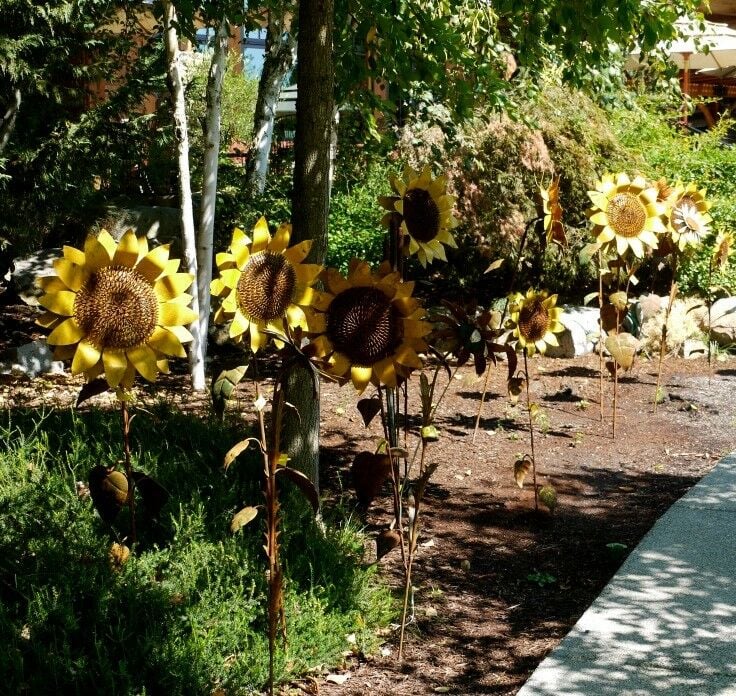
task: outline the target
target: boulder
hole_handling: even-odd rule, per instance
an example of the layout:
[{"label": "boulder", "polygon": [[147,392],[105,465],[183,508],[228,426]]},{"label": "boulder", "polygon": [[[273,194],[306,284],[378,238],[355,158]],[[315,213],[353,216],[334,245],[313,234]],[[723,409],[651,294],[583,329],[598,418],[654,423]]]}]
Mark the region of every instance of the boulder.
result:
[{"label": "boulder", "polygon": [[572,358],[592,352],[595,348],[599,335],[599,327],[598,323],[599,313],[597,308],[565,306],[560,321],[566,329],[557,335],[559,346],[549,346],[546,351],[547,356],[555,358]]},{"label": "boulder", "polygon": [[127,230],[132,229],[139,236],[145,235],[150,243],[169,243],[178,241],[180,237],[180,212],[178,207],[152,206],[142,206],[130,208],[117,208],[110,211],[108,232],[118,241]]},{"label": "boulder", "polygon": [[12,273],[11,287],[23,301],[32,306],[38,306],[38,299],[43,293],[35,284],[36,277],[54,275],[53,261],[62,256],[62,250],[57,248],[43,249],[22,259],[16,259],[14,263],[15,268]]},{"label": "boulder", "polygon": [[[736,343],[736,297],[728,297],[717,300],[711,307],[711,333],[712,339],[718,342],[722,346],[728,346]],[[707,332],[707,313],[704,318],[705,329]]]},{"label": "boulder", "polygon": [[683,344],[681,350],[682,354],[685,359],[694,359],[707,357],[708,353],[708,349],[706,343],[699,339],[686,339]]},{"label": "boulder", "polygon": [[25,375],[32,379],[42,374],[61,374],[65,371],[63,362],[54,360],[52,350],[45,341],[33,341],[15,349],[15,358],[0,363],[0,374]]}]

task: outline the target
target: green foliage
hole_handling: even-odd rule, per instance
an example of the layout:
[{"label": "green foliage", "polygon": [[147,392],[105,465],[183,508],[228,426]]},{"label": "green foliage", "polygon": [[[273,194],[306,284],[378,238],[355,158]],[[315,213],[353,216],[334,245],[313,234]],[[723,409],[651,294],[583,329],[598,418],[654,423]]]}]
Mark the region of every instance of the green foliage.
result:
[{"label": "green foliage", "polygon": [[[699,188],[705,188],[712,205],[713,233],[701,247],[684,259],[679,268],[678,281],[682,294],[706,296],[708,291],[709,264],[717,231],[736,230],[736,203],[733,198],[733,192],[736,187],[736,160],[733,146],[725,140],[735,126],[732,120],[722,119],[716,127],[701,134],[688,135],[676,126],[678,114],[673,108],[650,99],[640,101],[637,107],[614,113],[612,123],[622,142],[636,154],[641,172],[654,180],[664,177],[670,181],[695,182]],[[713,272],[712,285],[721,286],[729,294],[736,293],[736,268],[729,266],[722,272]]]},{"label": "green foliage", "polygon": [[[93,411],[81,414],[70,411],[3,413],[0,432],[5,446],[0,454],[0,510],[5,524],[0,525],[0,668],[7,693],[156,693],[203,694],[220,687],[231,693],[254,693],[261,689],[268,675],[268,648],[264,630],[266,585],[260,519],[234,535],[228,533],[230,518],[244,504],[261,504],[258,458],[243,458],[225,474],[221,467],[223,453],[237,436],[222,424],[197,420],[162,407],[136,418],[133,429],[134,465],[156,477],[171,495],[158,521],[140,519],[142,545],[118,571],[107,561],[110,544],[127,526],[124,510],[116,527],[109,528],[96,515],[88,498],[77,495],[76,486],[96,463],[114,462],[121,452],[118,414]],[[289,642],[286,654],[279,653],[276,667],[279,681],[290,678],[311,667],[340,661],[342,651],[350,648],[344,636],[356,632],[358,649],[375,648],[375,628],[389,619],[389,594],[375,583],[374,569],[362,566],[363,538],[350,521],[328,521],[323,531],[297,495],[284,501],[283,545]]]}]

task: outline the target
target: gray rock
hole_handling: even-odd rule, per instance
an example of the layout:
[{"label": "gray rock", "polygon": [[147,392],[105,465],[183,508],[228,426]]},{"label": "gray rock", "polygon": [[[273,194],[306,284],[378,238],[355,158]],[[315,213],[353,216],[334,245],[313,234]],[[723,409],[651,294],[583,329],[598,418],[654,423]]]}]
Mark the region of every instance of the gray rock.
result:
[{"label": "gray rock", "polygon": [[559,346],[549,346],[546,352],[547,356],[555,358],[571,358],[590,353],[594,350],[598,340],[599,330],[598,320],[599,314],[597,308],[583,307],[563,307],[564,311],[560,319],[561,323],[565,326],[565,330],[557,335]]},{"label": "gray rock", "polygon": [[25,375],[32,379],[42,374],[61,374],[65,371],[63,362],[54,360],[52,350],[45,341],[34,341],[15,349],[15,360],[0,363],[0,372],[4,374]]},{"label": "gray rock", "polygon": [[109,232],[118,241],[127,230],[132,229],[139,236],[145,235],[150,242],[169,243],[177,241],[180,236],[180,212],[178,207],[152,206],[142,206],[133,208],[121,208],[112,210]]},{"label": "gray rock", "polygon": [[685,359],[693,359],[707,357],[708,351],[707,345],[704,341],[697,339],[686,339],[683,344],[682,349],[682,354]]},{"label": "gray rock", "polygon": [[[717,300],[711,307],[711,331],[712,339],[718,342],[719,345],[726,346],[736,343],[736,297],[729,297]],[[707,330],[707,313],[704,320],[706,325],[704,330]]]},{"label": "gray rock", "polygon": [[62,250],[58,248],[43,249],[27,257],[15,261],[15,268],[12,275],[12,288],[24,302],[32,306],[38,306],[38,299],[43,293],[35,284],[36,277],[54,275],[53,261],[62,256]]}]

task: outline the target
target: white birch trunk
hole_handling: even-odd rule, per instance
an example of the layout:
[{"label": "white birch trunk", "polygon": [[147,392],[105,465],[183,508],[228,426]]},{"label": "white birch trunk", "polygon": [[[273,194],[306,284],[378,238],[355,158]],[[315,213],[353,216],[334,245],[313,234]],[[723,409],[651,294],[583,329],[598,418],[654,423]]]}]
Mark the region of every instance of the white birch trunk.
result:
[{"label": "white birch trunk", "polygon": [[199,333],[192,345],[191,350],[198,364],[204,365],[207,352],[208,331],[210,308],[210,286],[212,278],[213,256],[213,243],[220,144],[221,110],[222,87],[226,64],[229,34],[229,22],[223,17],[217,30],[206,90],[206,114],[204,126],[204,138],[205,144],[200,219],[197,242],[197,262],[198,274],[197,279],[199,307]]},{"label": "white birch trunk", "polygon": [[14,91],[13,100],[0,119],[0,155],[7,145],[14,129],[17,115],[21,105],[21,91],[17,87]]},{"label": "white birch trunk", "polygon": [[[168,84],[174,112],[174,130],[177,147],[177,152],[182,244],[182,259],[187,272],[193,274],[195,280],[189,291],[193,296],[191,307],[199,315],[199,306],[197,276],[197,252],[190,177],[188,132],[184,88],[184,77],[180,57],[176,27],[176,11],[170,0],[164,0],[164,36],[167,59]],[[199,361],[196,351],[192,350],[190,354],[190,374],[193,390],[200,391],[205,389],[204,363]],[[189,325],[196,345],[201,344],[200,325],[198,320]]]},{"label": "white birch trunk", "polygon": [[297,42],[293,34],[285,32],[285,18],[274,13],[270,13],[267,31],[266,48],[255,110],[253,136],[251,147],[252,156],[249,161],[247,172],[247,189],[253,193],[263,193],[266,184],[276,108],[284,79],[294,64],[296,58]]}]

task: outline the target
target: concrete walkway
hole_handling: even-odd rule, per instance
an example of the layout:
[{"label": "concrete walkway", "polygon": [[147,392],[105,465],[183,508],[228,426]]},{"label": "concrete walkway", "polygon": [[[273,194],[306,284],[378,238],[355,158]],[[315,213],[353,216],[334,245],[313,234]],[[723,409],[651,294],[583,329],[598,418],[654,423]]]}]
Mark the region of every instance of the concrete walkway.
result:
[{"label": "concrete walkway", "polygon": [[736,452],[720,460],[714,469],[660,518],[598,597],[556,649],[541,663],[517,696],[736,696]]}]

